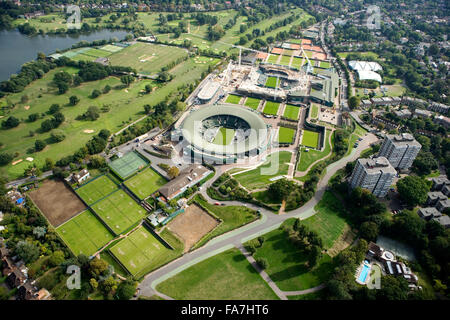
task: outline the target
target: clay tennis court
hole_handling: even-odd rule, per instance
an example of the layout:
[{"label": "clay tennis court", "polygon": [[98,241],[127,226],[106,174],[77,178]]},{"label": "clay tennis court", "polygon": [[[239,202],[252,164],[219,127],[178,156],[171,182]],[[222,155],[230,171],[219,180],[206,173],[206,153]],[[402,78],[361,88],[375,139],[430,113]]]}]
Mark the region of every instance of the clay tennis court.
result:
[{"label": "clay tennis court", "polygon": [[82,211],[83,211],[87,208],[72,190],[65,186],[64,182],[52,180],[46,180],[39,188],[29,193],[29,196],[38,207],[53,226],[56,227],[60,225]]},{"label": "clay tennis court", "polygon": [[185,212],[179,215],[167,225],[167,228],[181,238],[185,244],[184,248],[184,252],[188,251],[195,244],[206,234],[217,226],[219,222],[198,206],[195,204],[191,204],[186,210]]}]

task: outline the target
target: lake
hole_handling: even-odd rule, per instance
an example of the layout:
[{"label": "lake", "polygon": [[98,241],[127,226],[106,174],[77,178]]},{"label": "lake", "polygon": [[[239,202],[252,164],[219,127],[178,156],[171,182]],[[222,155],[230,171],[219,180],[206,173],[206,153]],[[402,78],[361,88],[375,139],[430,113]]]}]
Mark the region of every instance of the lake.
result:
[{"label": "lake", "polygon": [[42,52],[48,55],[53,53],[58,49],[62,50],[69,48],[73,45],[83,40],[90,42],[97,40],[108,40],[115,37],[119,40],[124,39],[128,32],[120,30],[110,30],[104,29],[104,30],[92,32],[88,34],[68,35],[45,35],[29,36],[22,34],[17,30],[6,30],[0,31],[0,81],[8,80],[11,75],[19,72],[22,65],[27,62],[36,59],[38,52]]}]

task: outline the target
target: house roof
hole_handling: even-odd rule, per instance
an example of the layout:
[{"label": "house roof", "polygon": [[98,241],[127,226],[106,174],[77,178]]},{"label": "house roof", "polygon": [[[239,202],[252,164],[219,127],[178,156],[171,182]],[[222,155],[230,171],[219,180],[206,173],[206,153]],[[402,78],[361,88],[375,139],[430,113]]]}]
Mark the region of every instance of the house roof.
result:
[{"label": "house roof", "polygon": [[174,179],[169,182],[159,189],[159,192],[167,199],[171,198],[175,194],[176,194],[181,190],[192,183],[192,182],[197,181],[202,178],[204,174],[210,170],[203,166],[204,165],[192,165],[185,169],[181,171],[179,175]]}]

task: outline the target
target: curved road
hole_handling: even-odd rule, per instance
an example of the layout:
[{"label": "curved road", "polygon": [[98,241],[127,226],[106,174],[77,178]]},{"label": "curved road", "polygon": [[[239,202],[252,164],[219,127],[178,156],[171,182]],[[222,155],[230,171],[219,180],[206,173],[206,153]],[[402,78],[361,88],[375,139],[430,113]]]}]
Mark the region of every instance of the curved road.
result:
[{"label": "curved road", "polygon": [[[246,206],[261,212],[261,219],[240,228],[217,237],[211,240],[204,246],[191,252],[185,254],[177,259],[158,269],[146,275],[144,279],[138,286],[140,295],[150,296],[154,294],[159,294],[155,289],[158,284],[191,266],[203,260],[234,247],[239,247],[242,243],[273,230],[277,228],[288,218],[296,218],[305,219],[315,214],[314,207],[321,199],[326,190],[329,179],[335,174],[337,170],[344,167],[347,163],[356,160],[363,150],[367,149],[371,144],[377,141],[377,137],[372,134],[367,134],[355,149],[347,156],[328,166],[325,176],[319,181],[315,195],[305,204],[299,208],[284,214],[278,215],[268,210],[252,204],[247,204],[237,201],[227,201],[227,205],[231,205]],[[206,190],[212,183],[222,172],[217,170],[215,176],[204,184],[201,191],[202,195],[212,203],[217,201],[212,199],[206,194]]]}]

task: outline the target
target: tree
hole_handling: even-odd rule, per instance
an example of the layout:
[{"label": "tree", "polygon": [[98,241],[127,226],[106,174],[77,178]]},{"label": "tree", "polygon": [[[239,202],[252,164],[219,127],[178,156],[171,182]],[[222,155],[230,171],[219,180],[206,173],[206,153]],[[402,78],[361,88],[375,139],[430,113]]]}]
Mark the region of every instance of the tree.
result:
[{"label": "tree", "polygon": [[120,77],[121,82],[127,86],[127,87],[134,81],[134,77],[131,75],[124,75]]},{"label": "tree", "polygon": [[417,156],[413,163],[413,171],[420,175],[427,175],[438,168],[438,163],[435,158],[433,154],[431,152],[423,151],[421,150]]},{"label": "tree", "polygon": [[408,282],[402,277],[397,277],[389,275],[381,277],[381,289],[377,291],[377,299],[384,300],[407,300],[407,295],[409,291]]},{"label": "tree", "polygon": [[430,187],[425,180],[417,176],[407,176],[397,181],[397,189],[399,193],[401,198],[410,206],[414,206],[425,203]]},{"label": "tree", "polygon": [[4,300],[8,300],[8,289],[7,291],[6,287],[2,286],[0,288],[0,301]]},{"label": "tree", "polygon": [[29,122],[33,122],[37,120],[38,118],[39,120],[40,115],[37,113],[33,113],[28,116],[28,120]]},{"label": "tree", "polygon": [[98,285],[98,283],[95,278],[91,278],[89,282],[93,290],[97,289]]},{"label": "tree", "polygon": [[97,277],[103,274],[108,268],[108,263],[102,259],[94,259],[89,263],[91,273]]},{"label": "tree", "polygon": [[260,257],[256,259],[256,263],[263,269],[266,269],[268,267],[268,263],[266,259],[262,257]]},{"label": "tree", "polygon": [[179,174],[179,169],[175,166],[173,166],[169,168],[167,172],[170,178],[172,179],[178,176]]},{"label": "tree", "polygon": [[163,71],[158,74],[158,81],[165,82],[169,81],[173,78],[172,77],[167,71]]},{"label": "tree", "polygon": [[55,130],[52,131],[50,136],[51,136],[52,141],[56,142],[60,142],[64,140],[66,137],[64,131],[55,129]]},{"label": "tree", "polygon": [[52,114],[56,113],[56,112],[60,111],[61,108],[59,104],[52,104],[49,109],[49,113]]},{"label": "tree", "polygon": [[2,121],[2,127],[6,129],[13,128],[18,126],[20,122],[16,117],[12,116],[8,117],[7,120]]},{"label": "tree", "polygon": [[149,84],[148,83],[145,87],[145,91],[147,94],[151,93],[153,89],[151,85]]},{"label": "tree", "polygon": [[44,167],[42,168],[46,171],[51,170],[54,168],[54,161],[52,159],[48,158],[47,159],[46,157]]},{"label": "tree", "polygon": [[106,295],[108,295],[114,292],[117,288],[117,281],[112,277],[110,277],[108,278],[102,282],[101,283],[101,288],[102,292]]},{"label": "tree", "polygon": [[362,223],[360,227],[360,232],[362,237],[370,241],[372,241],[376,240],[379,230],[378,231],[378,226],[376,223],[369,221],[365,221],[367,222]]},{"label": "tree", "polygon": [[35,149],[36,151],[40,151],[44,149],[46,146],[46,145],[45,141],[41,140],[36,140],[35,143]]},{"label": "tree", "polygon": [[25,263],[28,263],[33,262],[38,259],[40,251],[38,247],[33,244],[23,240],[22,240],[17,243],[16,247],[15,252]]},{"label": "tree", "polygon": [[96,89],[91,93],[91,98],[95,99],[96,98],[100,96],[101,95],[101,91],[100,91]]},{"label": "tree", "polygon": [[278,180],[270,185],[269,184],[268,192],[271,196],[274,199],[281,200],[285,200],[290,193],[294,190],[295,190],[295,186],[294,182],[284,178]]},{"label": "tree", "polygon": [[136,289],[137,283],[133,281],[129,280],[125,280],[120,283],[117,289],[116,295],[119,300],[130,300],[134,295],[136,291]]},{"label": "tree", "polygon": [[14,157],[13,155],[9,153],[3,152],[4,153],[0,153],[0,165],[5,165],[11,162]]},{"label": "tree", "polygon": [[52,252],[54,253],[50,256],[49,261],[50,264],[55,267],[60,265],[65,261],[64,252],[60,250],[56,250],[58,251]]},{"label": "tree", "polygon": [[103,157],[96,155],[95,155],[91,157],[90,158],[89,166],[92,168],[101,168],[106,167],[106,161]]},{"label": "tree", "polygon": [[100,110],[95,106],[90,106],[86,112],[81,116],[83,119],[93,121],[97,120],[100,116]]},{"label": "tree", "polygon": [[76,95],[72,95],[69,99],[69,104],[72,106],[74,106],[78,104],[80,100]]}]

